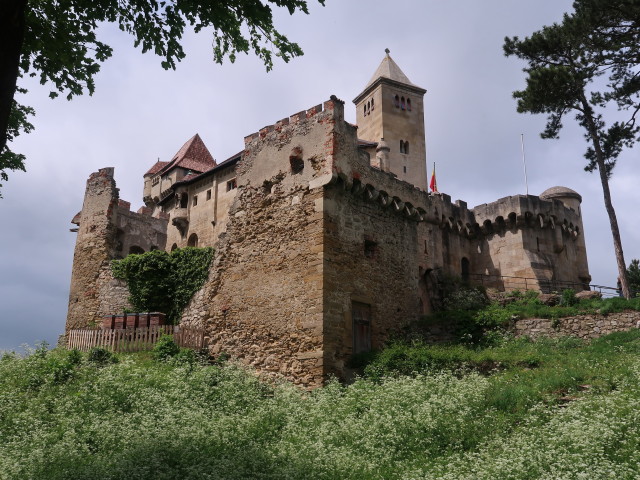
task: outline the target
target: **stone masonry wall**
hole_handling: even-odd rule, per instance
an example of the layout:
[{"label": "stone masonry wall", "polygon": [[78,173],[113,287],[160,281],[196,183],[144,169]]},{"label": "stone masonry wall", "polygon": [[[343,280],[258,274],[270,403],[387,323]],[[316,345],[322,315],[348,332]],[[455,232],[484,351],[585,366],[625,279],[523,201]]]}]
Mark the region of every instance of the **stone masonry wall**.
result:
[{"label": "stone masonry wall", "polygon": [[573,317],[568,317],[555,320],[547,319],[526,319],[518,320],[513,328],[514,333],[518,336],[528,336],[532,338],[572,336],[586,339],[595,338],[618,331],[625,331],[635,328],[640,328],[640,312],[634,311],[619,312],[621,313],[585,315]]},{"label": "stone masonry wall", "polygon": [[90,176],[87,182],[83,206],[80,217],[79,226],[74,254],[66,330],[85,327],[95,322],[97,318],[101,299],[99,293],[98,279],[101,270],[113,255],[115,245],[116,227],[114,218],[118,203],[118,192],[113,176],[114,168],[103,168]]},{"label": "stone masonry wall", "polygon": [[226,352],[254,367],[262,374],[279,374],[300,385],[311,387],[322,385],[324,377],[323,352],[323,271],[323,220],[322,201],[324,180],[331,179],[331,141],[337,116],[342,121],[342,103],[332,101],[295,115],[246,138],[245,154],[236,167],[238,190],[230,210],[226,233],[216,245],[215,259],[207,283],[193,298],[183,315],[182,323],[206,326],[209,334],[212,353]]}]

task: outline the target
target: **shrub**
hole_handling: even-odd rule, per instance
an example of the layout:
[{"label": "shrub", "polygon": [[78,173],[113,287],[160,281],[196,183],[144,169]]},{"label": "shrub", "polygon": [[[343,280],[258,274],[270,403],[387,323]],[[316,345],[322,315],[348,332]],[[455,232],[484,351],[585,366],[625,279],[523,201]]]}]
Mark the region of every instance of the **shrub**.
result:
[{"label": "shrub", "polygon": [[560,306],[573,306],[578,304],[579,300],[576,296],[575,290],[571,289],[567,289],[562,292],[560,302]]},{"label": "shrub", "polygon": [[175,342],[172,336],[166,335],[162,335],[155,345],[152,351],[155,358],[160,361],[166,361],[171,358],[175,356],[180,352],[180,348]]},{"label": "shrub", "polygon": [[97,366],[104,366],[111,363],[117,363],[117,357],[113,353],[106,349],[101,347],[93,347],[88,353],[88,362],[93,364]]}]

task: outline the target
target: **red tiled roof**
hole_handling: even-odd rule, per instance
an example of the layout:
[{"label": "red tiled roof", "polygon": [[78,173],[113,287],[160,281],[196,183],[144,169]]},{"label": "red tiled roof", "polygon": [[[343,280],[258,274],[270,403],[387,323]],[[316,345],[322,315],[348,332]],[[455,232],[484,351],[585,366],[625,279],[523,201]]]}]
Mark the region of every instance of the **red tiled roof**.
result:
[{"label": "red tiled roof", "polygon": [[163,173],[177,167],[193,170],[199,172],[204,172],[216,166],[216,163],[201,138],[196,134],[184,144],[169,162],[156,173]]},{"label": "red tiled roof", "polygon": [[165,166],[170,162],[166,162],[158,160],[143,176],[152,175],[158,172]]}]

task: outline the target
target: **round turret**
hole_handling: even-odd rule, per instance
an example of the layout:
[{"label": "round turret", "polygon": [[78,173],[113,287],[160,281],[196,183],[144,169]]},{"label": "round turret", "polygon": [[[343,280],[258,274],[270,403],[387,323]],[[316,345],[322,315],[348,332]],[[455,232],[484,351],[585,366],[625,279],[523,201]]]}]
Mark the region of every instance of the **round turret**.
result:
[{"label": "round turret", "polygon": [[580,205],[582,201],[582,196],[575,191],[567,187],[561,186],[555,186],[546,190],[539,195],[540,198],[544,200],[551,200],[555,199],[559,200],[567,207],[572,209],[577,212],[580,212]]}]

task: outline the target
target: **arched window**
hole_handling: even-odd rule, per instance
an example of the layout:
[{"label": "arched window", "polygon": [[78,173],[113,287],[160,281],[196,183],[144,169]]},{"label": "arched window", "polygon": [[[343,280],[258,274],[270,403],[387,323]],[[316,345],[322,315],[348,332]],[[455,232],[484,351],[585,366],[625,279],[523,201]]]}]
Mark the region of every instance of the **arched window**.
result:
[{"label": "arched window", "polygon": [[406,106],[405,102],[405,98],[403,96],[401,99],[401,109],[404,110],[405,110]]},{"label": "arched window", "polygon": [[400,100],[398,95],[395,95],[394,102],[395,107],[398,108],[400,107]]},{"label": "arched window", "polygon": [[192,247],[197,247],[198,245],[198,238],[197,234],[194,233],[190,235],[188,241],[187,246]]},{"label": "arched window", "polygon": [[363,113],[365,117],[367,114],[367,106],[365,103],[363,106]]},{"label": "arched window", "polygon": [[372,97],[371,102],[371,110],[374,110],[375,106],[374,108],[374,100]]},{"label": "arched window", "polygon": [[404,144],[404,152],[405,154],[409,154],[409,143],[407,140]]},{"label": "arched window", "polygon": [[400,140],[400,153],[405,153],[405,144],[403,140]]},{"label": "arched window", "polygon": [[409,98],[407,98],[407,110],[410,111],[412,110],[411,106],[411,102]]}]

